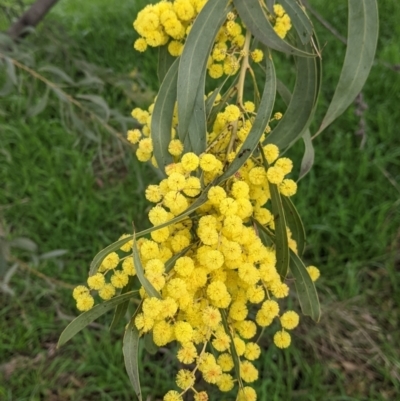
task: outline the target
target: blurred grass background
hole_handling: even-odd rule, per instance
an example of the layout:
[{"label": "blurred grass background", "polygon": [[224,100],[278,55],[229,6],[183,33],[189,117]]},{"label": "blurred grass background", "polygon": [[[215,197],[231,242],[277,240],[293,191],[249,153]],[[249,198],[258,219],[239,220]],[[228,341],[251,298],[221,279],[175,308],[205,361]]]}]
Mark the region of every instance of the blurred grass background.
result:
[{"label": "blurred grass background", "polygon": [[[119,143],[103,123],[111,114],[111,129],[121,132],[135,123],[129,117],[131,108],[148,104],[156,88],[156,52],[137,53],[131,48],[135,37],[131,24],[144,1],[98,1],[60,0],[37,31],[26,38],[15,54],[24,52],[26,65],[37,70],[84,104],[85,109],[73,117],[62,94],[45,101],[47,87],[26,72],[17,69],[18,86],[0,99],[0,236],[3,252],[8,249],[7,265],[2,261],[0,296],[0,400],[133,400],[134,396],[124,370],[121,346],[122,327],[112,334],[107,331],[109,315],[82,332],[60,350],[55,349],[59,333],[77,313],[70,295],[72,286],[85,281],[90,261],[99,250],[130,230],[132,219],[140,227],[146,227],[144,187],[158,179],[149,167],[138,163],[128,149]],[[394,400],[400,392],[400,291],[400,142],[398,133],[400,94],[400,24],[400,3],[391,0],[380,4],[381,27],[376,61],[362,95],[343,116],[314,141],[316,160],[311,173],[302,180],[294,201],[303,219],[308,237],[305,260],[320,267],[322,276],[317,285],[321,298],[323,316],[319,325],[303,318],[300,329],[295,330],[293,347],[283,352],[269,346],[260,365],[262,377],[256,384],[260,400]],[[144,394],[154,401],[169,389],[175,370],[172,353],[166,351],[153,357],[142,354],[141,377]],[[324,86],[316,122],[321,120],[339,75],[345,46],[314,20],[323,48]],[[330,2],[312,0],[311,5],[342,34],[346,34],[346,1]],[[299,164],[304,145],[299,143],[289,153]],[[93,107],[100,107],[105,116],[101,121],[92,118]],[[70,81],[55,70],[39,70],[50,64],[68,75]],[[0,18],[0,31],[7,28],[8,20],[4,13]],[[92,93],[99,97],[90,101],[79,96]],[[1,0],[0,6],[14,7],[13,1]],[[0,84],[6,82],[2,74]]]}]

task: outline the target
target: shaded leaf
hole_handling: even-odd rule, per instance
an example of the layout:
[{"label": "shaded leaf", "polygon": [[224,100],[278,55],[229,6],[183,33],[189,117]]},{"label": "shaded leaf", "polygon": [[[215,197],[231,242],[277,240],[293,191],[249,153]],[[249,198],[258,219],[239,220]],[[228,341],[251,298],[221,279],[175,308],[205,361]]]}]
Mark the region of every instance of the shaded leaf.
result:
[{"label": "shaded leaf", "polygon": [[[278,146],[282,150],[294,143],[308,127],[313,117],[318,96],[321,66],[320,67],[321,60],[317,58],[296,57],[296,68],[297,72],[295,88],[291,97],[289,105],[282,118],[274,129],[267,137],[265,143],[272,143]],[[311,51],[311,45],[309,44],[304,47]],[[286,91],[284,95],[286,99],[288,95]]]},{"label": "shaded leaf", "polygon": [[292,233],[292,238],[296,241],[297,245],[298,253],[300,256],[303,254],[305,246],[305,232],[303,223],[299,214],[291,199],[285,196],[281,196],[282,204],[283,204],[286,221],[287,225]]},{"label": "shaded leaf", "polygon": [[175,60],[175,56],[174,58],[169,52],[168,49],[168,45],[163,45],[165,46],[160,46],[158,52],[158,66],[157,71],[158,79],[160,84],[163,82],[166,75],[171,66]]},{"label": "shaded leaf", "polygon": [[44,72],[49,72],[53,74],[62,80],[70,85],[75,85],[75,84],[72,78],[66,73],[59,68],[51,65],[47,65],[40,68],[39,67],[39,71]]},{"label": "shaded leaf", "polygon": [[151,297],[155,297],[159,299],[163,299],[162,298],[160,294],[153,286],[145,276],[143,267],[140,259],[138,247],[137,249],[137,243],[136,238],[134,232],[133,239],[133,260],[137,276],[140,282],[147,294]]},{"label": "shaded leaf", "polygon": [[276,259],[276,267],[277,271],[282,278],[285,278],[287,274],[289,265],[289,254],[288,237],[286,227],[286,219],[281,197],[277,185],[273,184],[269,184],[270,191],[271,195],[271,203],[272,213],[274,217],[275,229],[275,237]]},{"label": "shaded leaf", "polygon": [[313,58],[315,55],[311,52],[307,52],[294,47],[284,40],[280,38],[275,31],[264,10],[261,5],[259,0],[234,0],[234,4],[241,18],[246,26],[254,36],[254,37],[267,46],[273,49],[283,52],[287,54]]},{"label": "shaded leaf", "polygon": [[171,140],[171,133],[173,116],[177,93],[177,89],[176,88],[178,76],[179,58],[177,58],[171,66],[164,79],[159,90],[154,106],[151,122],[151,137],[153,142],[154,154],[158,166],[161,172],[165,175],[165,166],[173,162],[173,159],[171,155],[168,151],[168,147]]},{"label": "shaded leaf", "polygon": [[126,371],[127,371],[130,381],[139,400],[142,401],[141,387],[140,385],[138,364],[139,342],[139,333],[137,329],[133,323],[133,318],[129,323],[126,328],[123,341],[123,352]]},{"label": "shaded leaf", "polygon": [[28,238],[24,237],[18,237],[9,242],[10,246],[10,247],[14,247],[25,250],[31,252],[36,252],[37,250],[37,245],[35,242]]},{"label": "shaded leaf", "polygon": [[220,183],[230,177],[243,166],[243,165],[259,144],[260,139],[268,124],[274,106],[276,91],[276,78],[274,65],[271,59],[266,55],[266,72],[265,83],[262,97],[258,111],[251,129],[241,148],[241,150],[238,155],[228,167],[221,177],[217,178],[216,183]]},{"label": "shaded leaf", "polygon": [[39,258],[39,259],[43,260],[56,258],[65,255],[69,251],[65,249],[57,249],[40,255]]},{"label": "shaded leaf", "polygon": [[153,333],[151,332],[144,334],[144,345],[147,352],[151,355],[155,355],[158,351],[158,347],[154,342],[153,337]]},{"label": "shaded leaf", "polygon": [[320,305],[317,292],[316,291],[315,286],[308,273],[304,264],[300,258],[292,251],[290,251],[290,269],[295,281],[296,290],[303,314],[311,317],[314,321],[318,322],[320,318],[321,311],[320,310]]},{"label": "shaded leaf", "polygon": [[314,148],[312,142],[310,131],[307,129],[303,135],[302,138],[304,142],[305,148],[301,164],[299,176],[297,181],[300,181],[311,169],[314,163],[315,153]]},{"label": "shaded leaf", "polygon": [[7,57],[2,58],[4,59],[6,65],[6,69],[5,69],[7,77],[11,81],[13,85],[17,85],[18,81],[17,82],[17,77],[16,73],[15,66],[11,59]]},{"label": "shaded leaf", "polygon": [[47,105],[48,101],[48,99],[49,89],[47,88],[45,92],[45,93],[35,105],[27,110],[27,117],[33,117],[39,114],[43,111],[44,111]]},{"label": "shaded leaf", "polygon": [[219,29],[225,20],[227,14],[231,8],[229,5],[229,0],[214,0],[206,3],[196,18],[188,36],[182,53],[179,68],[177,89],[178,111],[178,117],[179,123],[178,132],[180,138],[185,138],[190,124],[197,95],[198,87],[203,73],[206,68],[208,57],[213,43]]},{"label": "shaded leaf", "polygon": [[[114,312],[113,319],[110,325],[109,330],[110,331],[114,329],[122,318],[124,317],[127,311],[129,304],[129,299],[121,303],[116,307]],[[133,287],[134,281],[135,281],[135,277],[133,276],[129,276],[129,280],[127,285],[121,289],[121,295],[122,295],[130,291]]]},{"label": "shaded leaf", "polygon": [[139,292],[137,291],[133,291],[117,296],[114,298],[97,305],[88,311],[83,313],[73,320],[64,330],[60,336],[57,346],[58,348],[68,341],[89,324],[107,312],[115,307],[119,304],[129,299]]},{"label": "shaded leaf", "polygon": [[315,135],[319,134],[347,109],[347,108],[354,100],[363,87],[368,76],[374,60],[378,36],[378,27],[379,23],[377,1],[375,0],[349,0],[348,35],[346,54],[340,77],[331,103],[318,131]]},{"label": "shaded leaf", "polygon": [[110,109],[106,101],[101,96],[95,95],[84,94],[82,95],[78,95],[75,97],[86,100],[96,105],[97,106],[102,110],[104,114],[102,117],[106,122],[109,119],[110,115]]}]

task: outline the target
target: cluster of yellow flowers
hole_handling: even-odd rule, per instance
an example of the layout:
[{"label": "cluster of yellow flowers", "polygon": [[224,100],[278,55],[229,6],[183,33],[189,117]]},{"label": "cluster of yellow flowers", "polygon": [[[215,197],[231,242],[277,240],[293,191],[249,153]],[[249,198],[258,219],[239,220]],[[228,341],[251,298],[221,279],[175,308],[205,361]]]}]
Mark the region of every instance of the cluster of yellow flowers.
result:
[{"label": "cluster of yellow flowers", "polygon": [[[277,348],[287,348],[292,341],[289,332],[299,324],[299,315],[293,310],[282,311],[282,300],[289,295],[289,287],[276,270],[276,253],[274,247],[265,245],[260,238],[257,223],[275,231],[275,218],[268,207],[271,185],[276,185],[282,196],[290,197],[296,193],[297,184],[287,176],[292,172],[293,163],[288,157],[280,157],[278,147],[272,144],[262,145],[272,128],[268,125],[260,140],[260,150],[253,153],[234,175],[219,184],[212,184],[241,153],[255,119],[255,104],[250,101],[221,105],[222,97],[218,95],[213,103],[221,107],[207,136],[207,149],[201,154],[185,151],[183,143],[177,137],[178,121],[176,104],[173,117],[168,151],[174,162],[164,168],[165,178],[156,185],[149,185],[145,192],[146,199],[154,204],[147,216],[154,227],[165,225],[152,231],[149,237],[127,242],[118,252],[112,252],[105,257],[96,273],[89,277],[86,286],[77,286],[72,294],[80,311],[89,311],[95,303],[92,293],[96,290],[101,299],[108,300],[134,280],[137,270],[132,253],[135,244],[145,277],[161,297],[150,296],[142,286],[139,291],[142,301],[133,321],[140,334],[151,333],[155,344],[160,347],[176,341],[179,346],[176,357],[186,368],[180,369],[175,379],[178,390],[170,390],[164,397],[164,401],[182,401],[185,393],[191,390],[195,401],[208,401],[208,393],[195,388],[195,374],[201,373],[203,379],[225,392],[232,390],[236,383],[245,383],[238,395],[238,401],[256,401],[256,391],[248,385],[258,379],[258,371],[254,363],[260,356],[261,350],[256,339],[257,333],[276,323],[279,328],[272,337]],[[175,0],[174,2],[164,1],[146,7],[139,14],[133,25],[141,36],[135,43],[135,49],[145,51],[148,46],[161,46],[168,43],[168,50],[175,57],[182,52],[184,40],[206,0]],[[242,54],[246,38],[242,33],[243,27],[234,12],[230,12],[214,43],[207,67],[211,78],[237,74],[242,57],[249,56]],[[135,108],[131,114],[143,127],[128,131],[127,138],[132,145],[137,146],[136,155],[140,162],[150,161],[157,168],[151,135],[153,104],[146,110]],[[283,38],[290,27],[290,20],[280,5],[276,4],[272,18],[277,33]],[[208,200],[190,215],[172,224],[165,224],[187,210],[205,190]],[[319,269],[310,265],[307,270],[314,281],[319,277]],[[250,54],[255,63],[263,59],[263,52],[257,49]],[[287,227],[290,248],[297,254],[297,245]],[[281,119],[283,114],[276,112],[270,122]],[[232,372],[235,367],[241,376],[235,378]]]},{"label": "cluster of yellow flowers", "polygon": [[[185,40],[191,29],[195,19],[207,0],[175,0],[171,2],[163,0],[153,5],[149,5],[140,11],[133,25],[140,36],[134,43],[134,48],[143,53],[148,46],[157,47],[168,44],[168,51],[172,56],[177,57],[182,53]],[[243,33],[244,27],[241,21],[236,21],[237,17],[236,12],[229,12],[226,21],[220,29],[207,63],[209,76],[216,79],[224,75],[234,75],[240,67],[240,61],[244,55],[245,36]],[[284,38],[291,27],[291,21],[281,5],[274,4],[274,14],[269,17],[274,24],[274,28],[279,37]],[[252,61],[258,62],[262,61],[264,55],[261,49],[256,49],[251,52]]]}]

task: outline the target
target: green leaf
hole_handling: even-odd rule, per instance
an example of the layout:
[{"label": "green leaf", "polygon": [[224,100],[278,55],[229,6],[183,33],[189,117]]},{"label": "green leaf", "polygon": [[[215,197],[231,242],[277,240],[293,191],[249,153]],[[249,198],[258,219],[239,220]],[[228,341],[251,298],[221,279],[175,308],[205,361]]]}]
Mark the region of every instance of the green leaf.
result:
[{"label": "green leaf", "polygon": [[106,121],[108,121],[110,117],[111,111],[108,104],[107,103],[102,97],[97,95],[83,94],[79,94],[75,96],[80,99],[86,100],[94,105],[98,106],[99,111],[101,111],[101,113],[95,113],[98,115],[103,119]]},{"label": "green leaf", "polygon": [[137,247],[137,243],[135,233],[133,235],[133,260],[137,276],[141,284],[146,292],[149,296],[159,298],[157,299],[162,299],[161,295],[160,294],[153,286],[145,276],[143,267],[140,259],[139,252]]},{"label": "green leaf", "polygon": [[192,116],[201,77],[206,67],[209,54],[213,43],[219,29],[225,20],[226,16],[230,9],[229,0],[214,0],[206,3],[195,20],[184,47],[179,65],[177,96],[178,102],[178,115],[179,125],[178,129],[180,138],[185,138],[187,133]]},{"label": "green leaf", "polygon": [[165,166],[173,162],[173,158],[168,151],[168,147],[171,140],[171,134],[173,115],[176,98],[176,86],[178,74],[179,58],[177,58],[169,69],[161,86],[156,99],[151,120],[151,135],[154,151],[154,156],[161,172],[165,175]]},{"label": "green leaf", "polygon": [[158,79],[161,86],[162,81],[163,82],[166,75],[171,66],[175,60],[175,56],[174,58],[169,52],[168,49],[168,45],[164,45],[159,47],[158,56],[158,67],[157,71]]},{"label": "green leaf", "polygon": [[292,233],[292,237],[297,243],[298,254],[301,255],[304,253],[305,243],[306,243],[305,238],[305,232],[303,223],[299,214],[291,199],[285,196],[281,196],[281,198],[284,210],[287,225],[290,229]]},{"label": "green leaf", "polygon": [[95,306],[88,311],[83,313],[74,319],[64,330],[60,336],[57,346],[58,348],[68,341],[89,324],[101,316],[121,303],[126,301],[133,297],[139,291],[131,291],[121,295],[117,296],[110,300],[104,302]]},{"label": "green leaf", "polygon": [[28,118],[33,117],[41,113],[46,108],[48,101],[49,88],[46,88],[45,94],[41,97],[39,101],[33,106],[28,108],[26,114]]},{"label": "green leaf", "polygon": [[379,23],[377,1],[375,0],[349,0],[348,35],[346,54],[340,77],[333,98],[326,114],[315,136],[319,134],[347,109],[347,108],[354,100],[364,85],[371,69],[375,57],[378,35],[378,27]]},{"label": "green leaf", "polygon": [[270,246],[274,244],[275,244],[275,236],[273,232],[269,229],[261,224],[260,222],[255,219],[253,219],[253,223],[257,226],[259,233],[258,233],[264,245],[269,247]]},{"label": "green leaf", "polygon": [[234,340],[231,332],[229,328],[228,321],[226,314],[226,311],[220,308],[220,312],[222,317],[222,321],[226,334],[228,334],[230,338],[230,348],[232,359],[233,359],[236,376],[239,384],[239,389],[243,391],[243,383],[240,372],[240,359],[237,353],[236,348],[234,344]]},{"label": "green leaf", "polygon": [[291,22],[295,29],[301,41],[304,45],[310,42],[313,31],[313,26],[311,21],[305,12],[303,7],[296,1],[290,0],[280,0],[279,2],[283,7],[290,18]]},{"label": "green leaf", "polygon": [[302,138],[304,142],[305,148],[305,149],[301,164],[299,176],[297,181],[300,181],[311,169],[314,163],[315,152],[314,149],[312,142],[311,135],[309,129],[307,129],[303,135]]},{"label": "green leaf", "polygon": [[72,86],[76,85],[75,84],[74,80],[66,73],[56,66],[48,65],[40,68],[39,69],[40,72],[49,72],[61,79],[63,81]]},{"label": "green leaf", "polygon": [[189,124],[189,136],[190,148],[184,150],[187,152],[191,151],[198,155],[199,155],[205,151],[207,143],[207,132],[205,104],[204,95],[205,97],[205,87],[204,89],[205,82],[206,70],[203,70],[203,74],[202,74],[198,88],[193,110],[193,114]]},{"label": "green leaf", "polygon": [[140,383],[139,376],[138,361],[139,347],[139,340],[140,338],[139,333],[136,327],[133,323],[133,318],[129,323],[126,328],[123,341],[123,351],[125,366],[127,372],[131,383],[137,396],[139,401],[143,400],[142,396]]},{"label": "green leaf", "polygon": [[[267,137],[265,143],[272,143],[278,146],[282,150],[294,143],[303,133],[308,127],[313,117],[318,96],[319,88],[319,83],[321,75],[321,60],[318,58],[312,58],[296,57],[296,68],[297,72],[295,88],[291,97],[289,105],[285,112],[283,117],[279,122],[276,127]],[[311,51],[311,45],[309,44],[304,47]],[[287,92],[283,95],[287,98]]]},{"label": "green leaf", "polygon": [[[109,330],[110,331],[114,329],[122,318],[124,317],[127,311],[129,304],[129,299],[119,304],[115,309],[113,319],[110,325]],[[130,291],[133,287],[134,282],[135,280],[134,276],[130,276],[129,279],[128,284],[124,287],[123,287],[121,291],[121,295],[122,295]]]},{"label": "green leaf", "polygon": [[315,286],[308,273],[304,264],[300,258],[292,251],[290,251],[290,269],[295,281],[296,290],[303,314],[311,317],[314,321],[318,322],[320,318],[321,311],[320,310],[320,305],[317,292],[316,291]]},{"label": "green leaf", "polygon": [[272,13],[273,13],[273,7],[275,3],[275,0],[266,0],[266,5],[268,10]]},{"label": "green leaf", "polygon": [[269,184],[270,191],[271,195],[271,202],[272,212],[274,217],[275,227],[275,236],[276,258],[277,259],[276,266],[277,271],[283,279],[286,277],[288,271],[289,261],[289,252],[288,239],[286,227],[286,221],[285,214],[280,193],[277,185],[273,184]]},{"label": "green leaf", "polygon": [[11,59],[7,57],[4,57],[4,59],[6,66],[6,74],[8,78],[12,83],[12,84],[16,86],[18,82],[16,73],[15,66]]},{"label": "green leaf", "polygon": [[153,333],[151,332],[144,334],[144,345],[147,352],[151,355],[155,355],[158,351],[159,348],[158,347],[154,342],[153,337]]},{"label": "green leaf", "polygon": [[248,135],[243,144],[239,153],[232,163],[228,167],[224,173],[216,180],[217,184],[229,178],[237,171],[241,168],[248,158],[254,151],[259,143],[260,139],[268,124],[274,106],[276,91],[276,78],[274,64],[267,54],[265,58],[266,62],[266,75],[262,98],[252,127]]},{"label": "green leaf", "polygon": [[[228,74],[226,77],[220,85],[213,91],[211,95],[207,97],[205,104],[206,104],[206,113],[207,119],[209,118],[211,113],[214,106],[215,101],[218,95],[225,84],[230,77]],[[233,85],[231,85],[231,87],[235,84],[236,84],[238,76],[237,78],[233,81]]]},{"label": "green leaf", "polygon": [[284,40],[279,37],[275,31],[264,10],[261,5],[259,0],[234,0],[234,4],[238,12],[240,17],[248,29],[250,30],[254,37],[267,46],[271,48],[290,55],[295,55],[305,57],[310,57],[314,58],[316,55],[311,52],[306,52],[298,48],[294,47]]}]

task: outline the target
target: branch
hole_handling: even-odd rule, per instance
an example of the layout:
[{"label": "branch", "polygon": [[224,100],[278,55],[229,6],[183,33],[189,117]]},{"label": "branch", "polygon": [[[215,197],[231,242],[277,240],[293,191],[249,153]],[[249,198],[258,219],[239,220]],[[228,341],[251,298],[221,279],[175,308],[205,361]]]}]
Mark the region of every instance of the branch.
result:
[{"label": "branch", "polygon": [[12,38],[10,39],[16,40],[26,34],[26,27],[35,27],[44,17],[48,13],[52,6],[56,4],[58,0],[38,0],[8,29],[7,33]]}]

